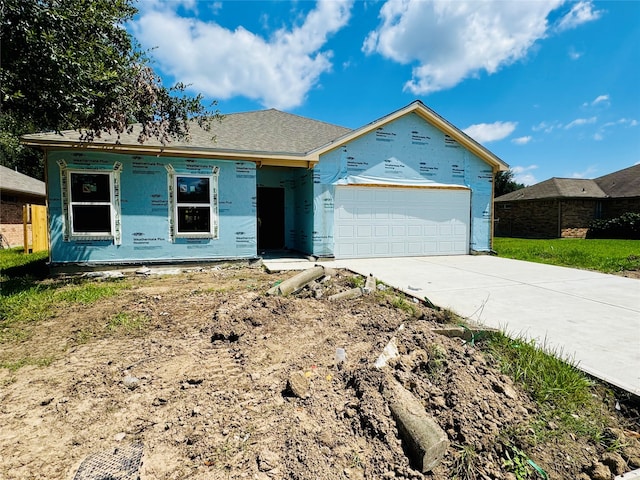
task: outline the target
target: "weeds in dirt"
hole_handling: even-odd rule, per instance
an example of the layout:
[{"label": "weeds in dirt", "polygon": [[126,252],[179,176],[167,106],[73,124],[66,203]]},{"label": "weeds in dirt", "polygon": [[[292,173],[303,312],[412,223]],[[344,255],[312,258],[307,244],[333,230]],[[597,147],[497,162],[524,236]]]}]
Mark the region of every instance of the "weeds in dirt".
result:
[{"label": "weeds in dirt", "polygon": [[417,309],[415,305],[409,301],[403,296],[394,296],[391,300],[391,305],[395,308],[399,309],[407,313],[412,316],[415,316],[417,312]]},{"label": "weeds in dirt", "polygon": [[606,429],[599,435],[598,443],[608,452],[618,452],[622,450],[629,445],[627,443],[622,441]]},{"label": "weeds in dirt", "polygon": [[349,287],[354,288],[363,288],[365,285],[366,281],[364,277],[357,275],[358,276],[353,276],[348,278],[346,282]]},{"label": "weeds in dirt", "polygon": [[512,340],[503,335],[495,335],[489,343],[489,351],[499,362],[502,370],[523,386],[537,402],[549,403],[570,408],[579,408],[591,399],[591,389],[593,382],[577,368],[571,358],[563,358],[562,351],[552,349],[544,343],[539,347],[534,340],[527,340],[523,338]]},{"label": "weeds in dirt", "polygon": [[43,367],[49,366],[55,359],[52,357],[36,358],[26,357],[13,361],[8,361],[0,362],[0,368],[5,368],[12,372],[15,372],[21,368],[28,365]]},{"label": "weeds in dirt", "polygon": [[480,458],[474,446],[470,445],[454,445],[456,452],[454,453],[453,470],[453,480],[476,480],[480,472],[479,466]]},{"label": "weeds in dirt", "polygon": [[44,280],[47,272],[46,265],[47,252],[39,252],[26,255],[22,253],[22,249],[0,250],[0,262],[2,287],[0,295],[0,344],[8,341],[19,342],[27,340],[31,334],[29,326],[52,317],[59,306],[67,304],[81,304],[86,305],[114,295],[129,285],[125,282],[100,282],[81,280],[72,282],[61,280]]},{"label": "weeds in dirt", "polygon": [[458,323],[462,321],[462,318],[457,314],[451,310],[447,308],[440,310],[440,314],[439,319],[443,323]]},{"label": "weeds in dirt", "polygon": [[361,458],[359,452],[354,452],[351,456],[350,464],[350,468],[359,468],[359,469],[363,468],[363,463]]},{"label": "weeds in dirt", "polygon": [[86,330],[81,330],[79,331],[74,333],[74,341],[76,345],[80,345],[88,343],[90,340],[94,338],[94,333],[90,331]]},{"label": "weeds in dirt", "polygon": [[501,370],[522,386],[540,406],[539,410],[529,423],[518,431],[506,434],[511,438],[517,438],[532,444],[544,442],[551,438],[561,439],[567,435],[575,435],[587,438],[594,443],[600,443],[606,427],[603,403],[602,392],[596,391],[596,385],[582,372],[578,370],[572,360],[562,356],[562,352],[547,348],[544,343],[540,348],[533,340],[519,339],[512,340],[501,334],[492,336],[487,344],[490,355],[498,360]]},{"label": "weeds in dirt", "polygon": [[446,365],[447,359],[447,352],[445,348],[441,345],[437,343],[433,343],[428,346],[427,352],[428,356],[428,360],[427,365],[429,373],[434,375],[442,371]]},{"label": "weeds in dirt", "polygon": [[107,330],[127,335],[136,334],[140,333],[145,329],[148,322],[147,318],[141,315],[135,315],[125,312],[120,312],[112,317],[107,324]]},{"label": "weeds in dirt", "polygon": [[128,283],[119,281],[106,282],[84,281],[70,284],[62,281],[53,282],[37,281],[30,278],[14,279],[11,288],[5,289],[5,283],[0,298],[0,343],[7,341],[23,341],[29,338],[30,334],[29,329],[25,325],[40,322],[53,316],[57,307],[66,304],[80,304],[85,305],[97,302],[102,299],[114,296],[123,289],[128,288]]},{"label": "weeds in dirt", "polygon": [[532,473],[532,468],[529,463],[527,455],[520,449],[512,445],[509,445],[505,452],[507,459],[503,459],[503,467],[509,472],[514,473],[516,480],[525,480],[529,478]]}]

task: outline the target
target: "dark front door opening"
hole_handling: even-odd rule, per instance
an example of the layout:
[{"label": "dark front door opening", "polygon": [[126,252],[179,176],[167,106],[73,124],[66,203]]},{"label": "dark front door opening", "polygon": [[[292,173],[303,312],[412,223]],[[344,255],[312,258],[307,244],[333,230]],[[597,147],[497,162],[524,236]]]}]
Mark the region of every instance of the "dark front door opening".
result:
[{"label": "dark front door opening", "polygon": [[262,187],[257,187],[257,194],[258,250],[265,250],[267,249],[272,250],[285,248],[285,224],[284,220],[285,210],[285,199],[284,188]]}]

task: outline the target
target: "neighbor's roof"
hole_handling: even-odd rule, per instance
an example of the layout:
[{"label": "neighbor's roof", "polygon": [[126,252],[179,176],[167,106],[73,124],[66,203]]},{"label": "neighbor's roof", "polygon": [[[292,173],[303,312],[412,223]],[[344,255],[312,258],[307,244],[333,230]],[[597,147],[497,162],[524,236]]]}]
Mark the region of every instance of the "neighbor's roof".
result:
[{"label": "neighbor's roof", "polygon": [[553,178],[528,187],[514,191],[496,198],[495,202],[562,198],[604,198],[607,196],[594,181],[589,179],[581,179],[559,178]]},{"label": "neighbor's roof", "polygon": [[318,161],[319,156],[373,130],[381,127],[406,114],[415,113],[465,147],[494,167],[504,171],[509,166],[488,150],[431,110],[418,100],[407,106],[355,130],[307,118],[273,109],[225,115],[221,122],[213,121],[210,131],[205,131],[194,122],[190,127],[190,139],[177,140],[165,145],[152,138],[141,145],[138,141],[140,126],[136,126],[131,134],[105,135],[90,142],[80,141],[80,133],[74,130],[57,133],[30,134],[22,137],[25,144],[45,148],[79,148],[109,150],[131,153],[170,156],[197,156],[211,158],[238,158],[282,165],[284,160],[292,165],[311,164]]},{"label": "neighbor's roof", "polygon": [[617,198],[622,197],[640,197],[640,164],[594,179],[598,185],[608,196]]},{"label": "neighbor's roof", "polygon": [[39,180],[13,170],[4,166],[0,166],[0,188],[3,192],[20,193],[45,197],[45,183]]},{"label": "neighbor's roof", "polygon": [[590,199],[629,197],[640,196],[640,164],[594,179],[583,179],[553,178],[525,188],[514,191],[496,198],[496,202],[519,201],[563,198],[572,198],[577,199],[581,198]]}]

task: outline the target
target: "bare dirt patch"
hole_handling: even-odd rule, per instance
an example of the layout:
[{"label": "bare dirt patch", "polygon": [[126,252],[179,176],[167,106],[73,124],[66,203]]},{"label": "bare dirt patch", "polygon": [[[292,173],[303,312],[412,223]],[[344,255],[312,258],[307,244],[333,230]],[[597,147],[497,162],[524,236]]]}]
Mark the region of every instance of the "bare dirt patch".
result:
[{"label": "bare dirt patch", "polygon": [[[93,454],[143,445],[140,479],[414,479],[429,478],[494,479],[541,478],[529,465],[527,476],[519,476],[515,459],[530,459],[554,479],[597,478],[595,471],[603,466],[610,476],[640,465],[640,446],[632,431],[638,424],[614,410],[615,399],[603,396],[603,411],[610,425],[611,442],[598,444],[578,434],[537,444],[519,444],[513,433],[525,427],[539,407],[493,363],[480,346],[434,334],[431,330],[443,322],[443,314],[412,302],[389,289],[351,300],[332,302],[326,296],[353,287],[353,275],[342,270],[320,287],[287,297],[263,295],[275,282],[293,274],[268,275],[259,267],[207,268],[175,276],[136,277],[128,279],[132,286],[117,296],[87,306],[59,309],[52,320],[33,326],[28,341],[2,344],[0,360],[47,356],[55,359],[49,366],[0,371],[0,479],[73,478],[84,459]],[[416,470],[406,455],[394,421],[380,392],[387,378],[394,378],[419,399],[447,435],[451,445],[441,464],[426,475]],[[380,371],[373,363],[393,336],[402,355]],[[143,322],[133,331],[113,328],[113,317],[123,312]],[[306,391],[294,393],[286,385],[294,372],[306,379]],[[336,365],[336,348],[346,349],[347,363]],[[606,451],[616,440],[619,447]]]}]

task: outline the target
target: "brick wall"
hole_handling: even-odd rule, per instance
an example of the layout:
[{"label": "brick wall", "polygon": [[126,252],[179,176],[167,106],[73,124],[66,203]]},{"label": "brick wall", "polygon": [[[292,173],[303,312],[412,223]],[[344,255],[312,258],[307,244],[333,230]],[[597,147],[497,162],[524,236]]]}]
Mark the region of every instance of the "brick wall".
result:
[{"label": "brick wall", "polygon": [[591,221],[595,218],[598,204],[598,200],[564,200],[552,199],[511,202],[500,202],[495,204],[495,235],[530,238],[585,238]]},{"label": "brick wall", "polygon": [[[23,246],[24,241],[23,226],[23,206],[29,203],[34,204],[44,204],[44,200],[38,197],[24,196],[2,195],[0,198],[0,232],[9,243],[11,247]],[[31,226],[29,224],[29,241],[31,242],[30,230]]]},{"label": "brick wall", "polygon": [[597,207],[599,202],[598,200],[560,200],[561,222],[561,238],[586,238],[588,227],[592,220],[596,218]]},{"label": "brick wall", "polygon": [[603,204],[602,218],[615,218],[625,213],[629,212],[640,213],[640,197],[633,197],[629,198],[614,198],[606,200]]},{"label": "brick wall", "polygon": [[496,236],[505,236],[529,238],[554,238],[558,236],[558,200],[537,200],[535,201],[503,202],[495,203],[495,208],[494,217],[496,221],[494,230]]}]

